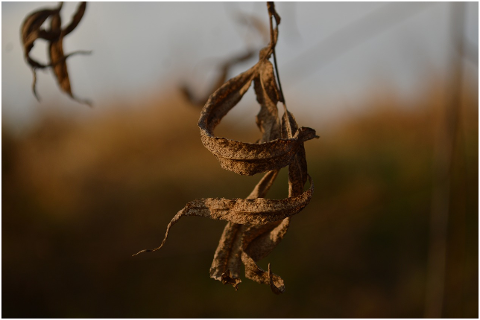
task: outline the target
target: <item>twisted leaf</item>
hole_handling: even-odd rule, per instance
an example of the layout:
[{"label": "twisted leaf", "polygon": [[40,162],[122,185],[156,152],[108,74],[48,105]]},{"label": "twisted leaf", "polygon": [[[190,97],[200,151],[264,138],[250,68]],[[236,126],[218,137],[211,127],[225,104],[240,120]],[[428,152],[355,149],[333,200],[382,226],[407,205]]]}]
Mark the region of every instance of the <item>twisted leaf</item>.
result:
[{"label": "twisted leaf", "polygon": [[[22,25],[21,34],[24,50],[24,57],[31,68],[33,73],[33,79],[32,90],[38,101],[39,99],[36,89],[36,69],[41,69],[52,68],[56,80],[62,91],[66,93],[73,99],[79,102],[91,105],[91,102],[87,100],[81,100],[73,95],[66,63],[66,59],[75,54],[89,54],[89,51],[78,51],[65,55],[63,49],[63,39],[77,27],[83,16],[86,9],[86,2],[81,2],[69,25],[62,29],[60,12],[64,3],[61,2],[57,8],[53,9],[44,9],[36,11],[27,16]],[[50,63],[46,64],[41,63],[31,57],[30,53],[37,39],[46,40],[49,44],[49,54]],[[42,26],[47,19],[50,19],[50,30],[43,29]]]},{"label": "twisted leaf", "polygon": [[[274,75],[269,60],[260,60],[257,64],[247,71],[229,80],[210,97],[203,109],[198,124],[200,128],[201,140],[205,147],[217,157],[222,168],[243,175],[250,175],[271,170],[278,170],[292,162],[294,157],[304,142],[316,137],[315,130],[305,127],[300,128],[293,137],[269,140],[273,137],[281,136],[278,114],[276,110],[276,92],[271,85]],[[262,140],[267,142],[255,143],[246,143],[215,136],[213,131],[222,119],[240,100],[246,92],[255,78],[257,84],[256,88],[257,100],[263,105],[257,117],[257,123],[264,134]]]},{"label": "twisted leaf", "polygon": [[301,211],[309,202],[313,193],[314,187],[312,182],[310,188],[298,196],[284,199],[267,199],[263,198],[245,199],[206,198],[193,200],[187,203],[184,208],[178,211],[167,227],[165,237],[160,246],[155,249],[143,250],[139,252],[149,251],[155,251],[161,248],[167,240],[170,229],[175,224],[184,216],[193,216],[204,217],[216,220],[222,220],[238,224],[259,225],[264,225],[270,222],[275,222],[294,215]]},{"label": "twisted leaf", "polygon": [[210,268],[210,277],[220,281],[224,284],[231,284],[237,291],[238,285],[241,281],[239,277],[241,263],[242,247],[242,238],[244,230],[246,226],[229,222],[228,222],[224,230],[214,256],[214,259]]},{"label": "twisted leaf", "polygon": [[[314,188],[312,180],[307,171],[304,142],[317,137],[314,129],[298,126],[294,117],[287,109],[279,81],[278,72],[275,77],[273,64],[268,60],[275,53],[274,48],[277,40],[280,17],[275,11],[273,4],[268,5],[271,30],[271,40],[269,45],[260,51],[259,61],[251,68],[226,82],[210,96],[202,110],[198,124],[203,145],[218,159],[222,168],[243,175],[251,175],[262,172],[267,172],[246,199],[205,198],[191,201],[175,215],[168,225],[164,238],[160,246],[154,249],[143,250],[137,253],[155,251],[164,246],[172,226],[185,216],[198,216],[228,222],[223,232],[210,269],[210,277],[225,284],[230,284],[237,290],[240,282],[240,265],[245,265],[245,276],[256,282],[269,285],[272,291],[277,294],[285,291],[284,279],[272,272],[270,263],[266,272],[255,263],[269,254],[283,238],[290,224],[290,217],[300,212],[310,201]],[[258,143],[247,143],[214,136],[214,130],[223,118],[241,99],[253,83],[260,110],[256,117],[256,122],[262,136]],[[277,176],[280,169],[289,166],[289,196],[284,199],[265,199],[266,194]],[[277,106],[280,100],[284,105],[284,115],[280,121]],[[307,179],[310,183],[310,188],[304,190]],[[271,27],[273,17],[276,21],[276,28]]]}]

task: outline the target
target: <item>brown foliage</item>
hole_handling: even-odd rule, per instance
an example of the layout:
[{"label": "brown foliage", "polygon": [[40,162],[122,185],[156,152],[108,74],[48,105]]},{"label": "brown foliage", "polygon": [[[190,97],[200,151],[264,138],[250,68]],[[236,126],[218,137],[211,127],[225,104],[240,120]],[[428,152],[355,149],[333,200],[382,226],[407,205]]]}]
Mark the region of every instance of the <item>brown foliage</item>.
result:
[{"label": "brown foliage", "polygon": [[[211,277],[225,284],[231,284],[236,290],[240,282],[239,271],[242,262],[245,267],[246,277],[257,282],[269,285],[274,293],[282,293],[285,289],[282,278],[271,272],[270,264],[265,272],[255,263],[268,255],[284,236],[289,225],[289,217],[300,212],[309,202],[313,193],[313,183],[307,172],[307,167],[303,143],[316,137],[314,129],[303,127],[299,128],[293,116],[284,105],[284,115],[281,121],[278,115],[277,102],[284,101],[281,89],[275,80],[274,68],[269,59],[274,52],[278,34],[278,25],[280,18],[270,2],[268,8],[270,19],[274,17],[277,25],[274,30],[271,22],[271,40],[268,46],[261,50],[259,60],[253,67],[228,81],[211,95],[203,108],[198,124],[203,145],[217,157],[222,168],[243,175],[252,175],[262,172],[267,172],[246,199],[234,199],[212,198],[193,200],[177,213],[168,225],[164,240],[158,248],[138,252],[156,251],[164,245],[171,227],[183,216],[197,216],[228,221],[221,238],[210,271]],[[213,131],[227,113],[236,105],[254,82],[256,98],[261,107],[255,121],[262,134],[262,138],[256,143],[246,143],[216,136]],[[277,176],[279,170],[289,165],[289,198],[279,200],[263,199]],[[303,191],[308,177],[310,189]]]},{"label": "brown foliage", "polygon": [[[60,12],[63,6],[63,2],[61,2],[56,9],[42,9],[34,12],[27,16],[22,25],[21,34],[24,50],[25,59],[32,69],[33,75],[33,80],[32,89],[36,98],[39,99],[36,89],[36,69],[41,69],[52,68],[54,75],[61,90],[68,94],[71,98],[79,102],[91,105],[90,101],[77,98],[73,95],[70,82],[66,63],[66,59],[75,54],[87,54],[91,52],[87,51],[78,51],[65,55],[63,51],[63,39],[76,28],[83,16],[86,9],[86,2],[81,2],[69,25],[62,29]],[[31,57],[29,52],[33,49],[36,39],[46,40],[49,44],[49,55],[50,63],[46,64],[41,63]],[[41,28],[45,21],[50,18],[50,29]]]}]

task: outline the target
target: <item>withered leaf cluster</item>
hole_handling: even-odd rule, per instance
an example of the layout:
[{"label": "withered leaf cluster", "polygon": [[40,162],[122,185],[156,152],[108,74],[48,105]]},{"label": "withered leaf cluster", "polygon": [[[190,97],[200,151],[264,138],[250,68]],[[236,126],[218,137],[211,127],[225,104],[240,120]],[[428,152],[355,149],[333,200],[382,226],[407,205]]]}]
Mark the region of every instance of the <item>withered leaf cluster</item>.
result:
[{"label": "withered leaf cluster", "polygon": [[[285,289],[284,282],[281,277],[271,271],[270,264],[267,271],[262,269],[255,263],[269,254],[284,237],[290,222],[290,217],[300,212],[309,202],[313,193],[313,183],[307,171],[304,142],[317,137],[314,129],[298,126],[293,115],[287,109],[284,103],[284,113],[280,120],[277,107],[279,101],[284,102],[283,96],[275,78],[274,68],[269,59],[274,52],[278,34],[278,26],[280,19],[272,4],[268,5],[270,19],[275,18],[276,28],[271,27],[271,39],[269,45],[260,51],[259,60],[253,67],[226,82],[210,96],[203,109],[198,123],[202,142],[206,148],[216,156],[222,168],[243,175],[252,175],[263,172],[264,176],[246,199],[205,198],[191,201],[173,217],[167,228],[164,240],[158,248],[140,251],[139,253],[155,251],[161,248],[165,243],[171,228],[183,216],[199,216],[228,222],[222,235],[210,269],[210,277],[226,284],[230,284],[236,289],[241,281],[240,276],[241,265],[245,265],[245,276],[257,282],[269,285],[273,293],[282,293]],[[247,143],[215,136],[214,129],[228,112],[236,105],[251,86],[252,82],[260,109],[255,122],[263,135],[257,143]],[[273,183],[280,169],[287,166],[289,173],[289,196],[284,199],[265,199],[266,194]],[[310,188],[303,191],[308,179]]]},{"label": "withered leaf cluster", "polygon": [[[63,39],[77,27],[81,20],[86,10],[86,2],[81,2],[72,18],[72,22],[62,29],[62,23],[60,13],[64,2],[60,2],[57,8],[51,9],[41,9],[30,14],[26,17],[22,25],[21,32],[21,37],[23,45],[25,59],[31,68],[33,73],[33,79],[32,90],[38,101],[39,99],[36,89],[36,70],[51,68],[53,72],[59,87],[73,99],[79,102],[91,105],[90,101],[80,99],[74,96],[72,91],[66,63],[67,58],[75,54],[87,54],[91,51],[78,51],[65,55],[63,49]],[[49,45],[48,50],[48,54],[50,62],[46,64],[39,62],[30,56],[30,53],[38,39],[42,39],[47,41]],[[47,29],[41,28],[48,18],[51,26]]]}]

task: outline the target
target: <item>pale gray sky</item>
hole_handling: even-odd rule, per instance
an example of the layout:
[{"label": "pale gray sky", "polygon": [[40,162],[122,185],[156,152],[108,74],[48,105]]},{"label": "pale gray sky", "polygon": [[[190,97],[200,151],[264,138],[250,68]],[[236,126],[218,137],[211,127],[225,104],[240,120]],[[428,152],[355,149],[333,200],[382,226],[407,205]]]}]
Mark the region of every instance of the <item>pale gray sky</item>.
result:
[{"label": "pale gray sky", "polygon": [[[441,77],[446,75],[449,57],[454,50],[450,42],[450,15],[452,4],[445,2],[413,3],[349,2],[278,2],[275,7],[282,18],[277,53],[281,80],[289,108],[299,117],[308,117],[327,121],[352,114],[365,105],[359,102],[377,89],[380,82],[395,88],[406,102],[414,100],[424,90],[432,69]],[[242,52],[248,45],[259,47],[265,43],[252,29],[234,22],[235,13],[242,12],[257,17],[268,24],[265,2],[89,2],[85,16],[75,31],[65,39],[65,53],[80,50],[93,50],[93,55],[69,57],[68,64],[73,90],[77,96],[93,100],[96,114],[103,111],[112,100],[131,101],[132,108],[139,107],[135,101],[150,92],[174,90],[182,81],[191,84],[200,92],[207,88],[215,69],[215,61]],[[90,109],[72,101],[58,89],[50,73],[38,71],[37,89],[42,101],[38,104],[31,91],[32,73],[24,61],[19,30],[25,15],[40,8],[57,6],[55,2],[2,2],[2,114],[4,121],[12,121],[21,126],[33,120],[43,107],[56,103],[63,104],[60,112],[78,114],[92,113]],[[470,45],[478,51],[478,3],[467,3],[465,35]],[[477,64],[465,58],[466,76],[478,81]],[[63,22],[67,23],[78,5],[67,1],[62,12]],[[32,54],[46,62],[46,45],[37,44]],[[253,59],[232,70],[232,77],[255,63]],[[302,99],[309,102],[309,108],[295,109],[295,102]]]}]

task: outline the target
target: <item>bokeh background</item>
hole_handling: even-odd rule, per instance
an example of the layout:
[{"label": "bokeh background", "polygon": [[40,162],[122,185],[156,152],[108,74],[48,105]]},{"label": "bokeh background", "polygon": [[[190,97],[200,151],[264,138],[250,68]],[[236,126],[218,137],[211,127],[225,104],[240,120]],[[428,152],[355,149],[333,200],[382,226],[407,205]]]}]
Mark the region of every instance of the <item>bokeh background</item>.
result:
[{"label": "bokeh background", "polygon": [[[201,145],[197,123],[201,108],[189,101],[180,88],[187,86],[197,98],[209,95],[224,61],[267,44],[262,28],[269,26],[265,3],[165,3],[91,2],[79,27],[65,39],[65,51],[93,50],[92,55],[69,57],[68,64],[74,94],[94,101],[93,109],[71,100],[59,91],[50,72],[38,72],[37,89],[42,101],[36,101],[31,91],[32,74],[23,59],[19,28],[26,14],[57,3],[2,2],[2,317],[340,317],[478,317],[478,3],[276,3],[282,20],[277,51],[280,75],[289,110],[295,114],[298,124],[316,129],[320,139],[306,142],[308,169],[315,182],[315,193],[310,205],[294,218],[283,242],[259,265],[265,269],[268,263],[286,282],[286,293],[276,297],[268,287],[243,278],[238,291],[209,278],[208,271],[225,222],[186,217],[172,228],[167,245],[158,252],[131,257],[137,250],[159,246],[170,218],[190,200],[207,197],[246,197],[261,176],[244,177],[222,170],[214,157]],[[259,108],[251,91],[220,125],[217,135],[254,142],[260,135],[254,121]],[[287,197],[287,174],[283,171],[267,197]],[[256,63],[256,55],[228,69],[230,78]],[[46,62],[46,44],[38,43],[31,54]],[[78,4],[66,3],[62,15],[66,25]]]}]

